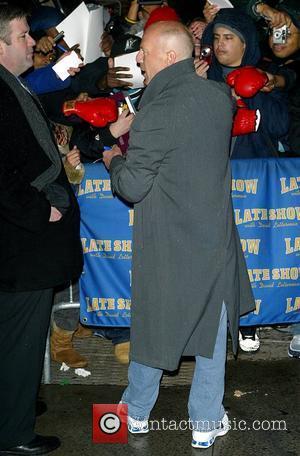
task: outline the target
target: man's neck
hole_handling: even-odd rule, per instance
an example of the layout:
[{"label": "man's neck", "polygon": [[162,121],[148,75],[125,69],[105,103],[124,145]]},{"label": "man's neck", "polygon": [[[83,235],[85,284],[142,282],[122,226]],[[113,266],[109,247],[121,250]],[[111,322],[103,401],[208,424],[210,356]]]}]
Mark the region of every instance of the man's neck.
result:
[{"label": "man's neck", "polygon": [[236,69],[240,68],[240,64],[239,66],[231,66],[221,65],[223,76],[226,78],[227,75]]}]

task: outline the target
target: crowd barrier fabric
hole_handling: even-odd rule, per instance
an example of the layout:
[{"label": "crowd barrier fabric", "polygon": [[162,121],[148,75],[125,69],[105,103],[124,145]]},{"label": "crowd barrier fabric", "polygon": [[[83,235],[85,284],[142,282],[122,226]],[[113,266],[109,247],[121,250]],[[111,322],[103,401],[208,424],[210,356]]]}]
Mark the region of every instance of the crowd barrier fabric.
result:
[{"label": "crowd barrier fabric", "polygon": [[[286,324],[300,322],[300,159],[283,159],[274,159],[232,160],[232,194],[235,219],[247,265],[257,309],[241,319],[241,325],[253,325]],[[81,320],[85,324],[99,326],[130,326],[131,293],[130,295],[132,247],[133,207],[112,195],[109,174],[102,164],[85,165],[86,169],[85,177],[78,190],[78,200],[81,212],[81,234],[84,256],[84,269],[80,282]]]}]

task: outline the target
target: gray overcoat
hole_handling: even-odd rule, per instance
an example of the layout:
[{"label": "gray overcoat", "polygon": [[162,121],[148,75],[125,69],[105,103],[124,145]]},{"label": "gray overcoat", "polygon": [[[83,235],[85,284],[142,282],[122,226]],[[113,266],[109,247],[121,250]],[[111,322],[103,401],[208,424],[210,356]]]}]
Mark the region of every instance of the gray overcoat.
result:
[{"label": "gray overcoat", "polygon": [[126,200],[135,203],[133,241],[131,355],[131,360],[154,367],[173,371],[177,368],[182,355],[198,355],[212,357],[215,343],[222,303],[226,303],[234,350],[236,352],[239,316],[253,309],[254,302],[242,251],[233,216],[231,196],[231,174],[228,150],[230,142],[232,119],[232,104],[226,85],[198,77],[195,73],[192,59],[187,59],[163,70],[154,77],[145,91],[140,104],[140,109],[132,125],[129,148],[127,158],[113,157],[110,168],[113,190]]}]

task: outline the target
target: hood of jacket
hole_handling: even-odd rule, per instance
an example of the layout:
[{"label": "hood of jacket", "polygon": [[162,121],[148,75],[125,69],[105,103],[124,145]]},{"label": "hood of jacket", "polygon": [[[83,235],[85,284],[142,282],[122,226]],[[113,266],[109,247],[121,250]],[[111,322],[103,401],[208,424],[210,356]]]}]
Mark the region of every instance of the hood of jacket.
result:
[{"label": "hood of jacket", "polygon": [[[202,39],[202,43],[212,45],[213,43],[213,34],[215,26],[219,24],[225,27],[227,25],[232,29],[237,30],[243,37],[246,45],[244,54],[242,59],[241,66],[251,65],[256,66],[261,56],[259,45],[259,39],[254,21],[246,13],[234,8],[226,8],[220,10],[213,21],[208,25],[204,32]],[[208,71],[208,78],[219,81],[223,81],[223,74],[221,65],[213,55],[212,63]]]}]

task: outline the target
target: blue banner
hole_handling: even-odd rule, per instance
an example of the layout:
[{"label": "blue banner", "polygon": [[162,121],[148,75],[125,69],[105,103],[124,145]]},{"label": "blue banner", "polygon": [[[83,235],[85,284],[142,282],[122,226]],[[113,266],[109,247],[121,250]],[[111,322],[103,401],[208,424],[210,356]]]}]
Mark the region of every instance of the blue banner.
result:
[{"label": "blue banner", "polygon": [[130,291],[131,281],[132,240],[133,208],[112,195],[109,175],[103,164],[97,164],[85,165],[85,177],[78,189],[78,198],[81,214],[81,235],[84,258],[84,268],[80,284],[81,321],[88,325],[103,326],[130,326],[130,317],[131,295]]},{"label": "blue banner", "polygon": [[300,159],[275,159],[232,160],[232,194],[235,216],[235,220],[239,233],[248,269],[249,276],[256,302],[256,311],[241,318],[241,325],[252,325],[290,323],[300,321],[300,194]]},{"label": "blue banner", "polygon": [[[241,319],[241,325],[263,325],[300,322],[300,159],[252,159],[252,160],[232,160],[232,194],[236,224],[241,238],[241,242],[256,303],[256,310]],[[98,164],[85,165],[86,170],[85,177],[78,190],[78,200],[81,212],[81,234],[84,256],[84,269],[80,283],[81,321],[88,325],[103,326],[130,326],[130,315],[131,297],[130,293],[132,246],[133,207],[112,195],[109,175],[102,163]]]}]

